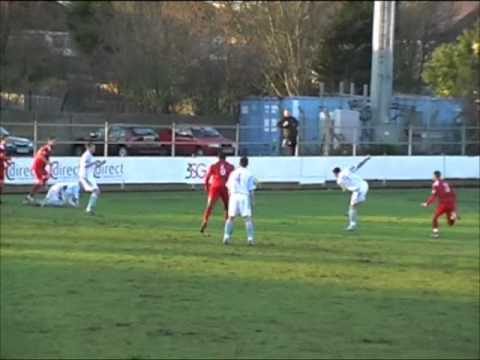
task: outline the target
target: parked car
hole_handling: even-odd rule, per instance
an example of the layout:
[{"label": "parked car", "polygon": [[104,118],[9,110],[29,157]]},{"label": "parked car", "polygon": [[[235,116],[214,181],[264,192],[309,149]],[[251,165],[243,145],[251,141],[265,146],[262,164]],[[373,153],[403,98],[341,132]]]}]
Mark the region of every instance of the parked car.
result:
[{"label": "parked car", "polygon": [[[175,154],[178,155],[189,156],[193,155],[202,156],[214,156],[218,154],[218,150],[221,148],[226,155],[235,155],[235,143],[231,140],[226,138],[215,129],[211,127],[191,126],[180,126],[175,129]],[[172,142],[172,129],[163,129],[159,131],[160,141],[163,142]],[[171,147],[169,146],[169,152]]]},{"label": "parked car", "polygon": [[[135,155],[167,155],[167,151],[166,147],[162,147],[159,141],[159,137],[155,130],[147,127],[127,126],[113,126],[109,128],[108,137],[108,154],[120,156]],[[90,133],[88,137],[78,138],[77,141],[83,143],[76,143],[73,147],[73,154],[79,156],[85,151],[85,143],[91,141],[97,144],[96,154],[103,154],[105,141],[105,128],[99,128]]]},{"label": "parked car", "polygon": [[27,138],[17,137],[12,135],[4,128],[0,126],[0,136],[8,136],[7,143],[6,142],[7,153],[10,155],[33,155],[33,142]]}]

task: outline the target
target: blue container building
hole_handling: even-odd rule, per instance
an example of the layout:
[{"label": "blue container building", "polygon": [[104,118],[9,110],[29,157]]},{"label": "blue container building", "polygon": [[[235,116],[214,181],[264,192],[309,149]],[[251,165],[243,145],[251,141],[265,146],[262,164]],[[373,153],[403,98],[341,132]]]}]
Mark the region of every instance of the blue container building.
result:
[{"label": "blue container building", "polygon": [[[280,139],[281,135],[277,127],[277,123],[281,118],[285,108],[300,122],[299,134],[302,140],[302,154],[318,154],[322,140],[323,125],[320,119],[320,112],[323,108],[330,112],[337,109],[356,110],[360,112],[360,119],[364,125],[368,127],[369,111],[369,99],[361,96],[333,96],[329,97],[255,97],[247,98],[240,103],[240,154],[263,156],[278,155],[280,151]],[[392,97],[391,116],[391,124],[401,127],[411,124],[416,127],[428,128],[433,127],[453,128],[461,126],[462,102],[457,99],[448,99],[431,97],[402,95]]]}]

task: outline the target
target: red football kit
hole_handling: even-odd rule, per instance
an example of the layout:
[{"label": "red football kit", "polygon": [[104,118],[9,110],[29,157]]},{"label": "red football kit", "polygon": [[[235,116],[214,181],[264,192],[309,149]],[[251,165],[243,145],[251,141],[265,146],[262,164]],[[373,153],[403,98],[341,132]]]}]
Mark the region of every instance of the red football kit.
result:
[{"label": "red football kit", "polygon": [[5,176],[5,172],[10,162],[7,153],[6,148],[4,145],[0,145],[0,186],[2,186],[4,182]]},{"label": "red football kit", "polygon": [[1,196],[3,192],[3,188],[5,177],[5,172],[10,164],[10,159],[8,155],[7,154],[7,150],[4,144],[0,144],[0,203],[1,201]]},{"label": "red football kit", "polygon": [[210,215],[218,198],[221,198],[224,205],[225,211],[225,216],[227,216],[228,206],[228,191],[226,187],[226,183],[230,174],[234,170],[234,166],[224,160],[220,160],[212,165],[211,165],[205,178],[205,189],[208,193],[208,205],[205,211],[204,216],[204,222],[207,223]]},{"label": "red football kit", "polygon": [[432,193],[429,197],[426,202],[429,205],[433,203],[438,198],[438,204],[435,210],[434,216],[432,222],[432,226],[434,229],[438,228],[438,218],[444,214],[448,215],[447,216],[447,220],[449,225],[454,225],[456,218],[456,195],[453,189],[446,181],[442,180],[436,180],[432,186]]},{"label": "red football kit", "polygon": [[49,175],[46,169],[50,157],[52,152],[52,147],[48,144],[41,147],[37,152],[34,158],[32,165],[32,170],[34,174],[37,184],[45,185],[48,180]]}]

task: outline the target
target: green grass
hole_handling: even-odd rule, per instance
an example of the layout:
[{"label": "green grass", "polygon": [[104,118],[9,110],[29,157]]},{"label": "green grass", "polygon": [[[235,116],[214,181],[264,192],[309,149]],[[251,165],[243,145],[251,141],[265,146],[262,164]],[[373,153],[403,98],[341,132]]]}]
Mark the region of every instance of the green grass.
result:
[{"label": "green grass", "polygon": [[447,228],[442,218],[441,239],[430,239],[431,210],[419,207],[429,191],[372,191],[360,211],[360,229],[355,233],[345,233],[347,195],[338,191],[264,192],[258,194],[256,211],[257,247],[247,247],[243,223],[237,222],[231,247],[221,245],[222,223],[219,207],[210,225],[208,237],[198,233],[205,197],[199,193],[104,193],[98,203],[98,216],[90,218],[77,209],[44,209],[21,206],[21,196],[6,196],[1,208],[1,302],[0,355],[4,358],[251,358],[479,358],[479,191],[459,190],[462,221],[454,228]]}]

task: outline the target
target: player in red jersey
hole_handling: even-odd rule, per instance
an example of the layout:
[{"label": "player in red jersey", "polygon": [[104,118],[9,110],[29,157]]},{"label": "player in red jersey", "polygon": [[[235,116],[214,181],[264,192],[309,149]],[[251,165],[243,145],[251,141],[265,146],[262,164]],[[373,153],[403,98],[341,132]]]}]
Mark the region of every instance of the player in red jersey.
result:
[{"label": "player in red jersey", "polygon": [[30,193],[26,196],[26,201],[30,203],[35,203],[34,195],[46,185],[50,175],[47,170],[47,166],[50,166],[50,159],[56,139],[52,137],[48,139],[47,144],[41,147],[37,152],[34,157],[33,163],[31,168],[35,178],[35,183]]},{"label": "player in red jersey", "polygon": [[0,139],[0,204],[1,202],[1,197],[3,192],[3,188],[5,176],[5,173],[8,167],[11,163],[10,159],[7,153],[6,143],[7,141],[7,136],[1,136]]},{"label": "player in red jersey", "polygon": [[432,193],[429,197],[426,202],[422,203],[422,207],[427,207],[430,205],[438,198],[438,204],[435,210],[432,222],[433,235],[434,239],[439,237],[438,218],[444,214],[447,214],[447,221],[448,225],[453,226],[457,218],[456,209],[456,195],[452,187],[443,179],[440,171],[434,171],[433,176]]},{"label": "player in red jersey", "polygon": [[203,219],[200,232],[203,233],[207,227],[209,218],[219,197],[221,198],[224,205],[225,213],[225,219],[228,219],[228,192],[226,185],[230,173],[234,170],[234,166],[226,161],[226,155],[220,151],[218,155],[219,159],[215,164],[211,165],[205,178],[205,190],[208,194],[207,206],[204,212]]}]

